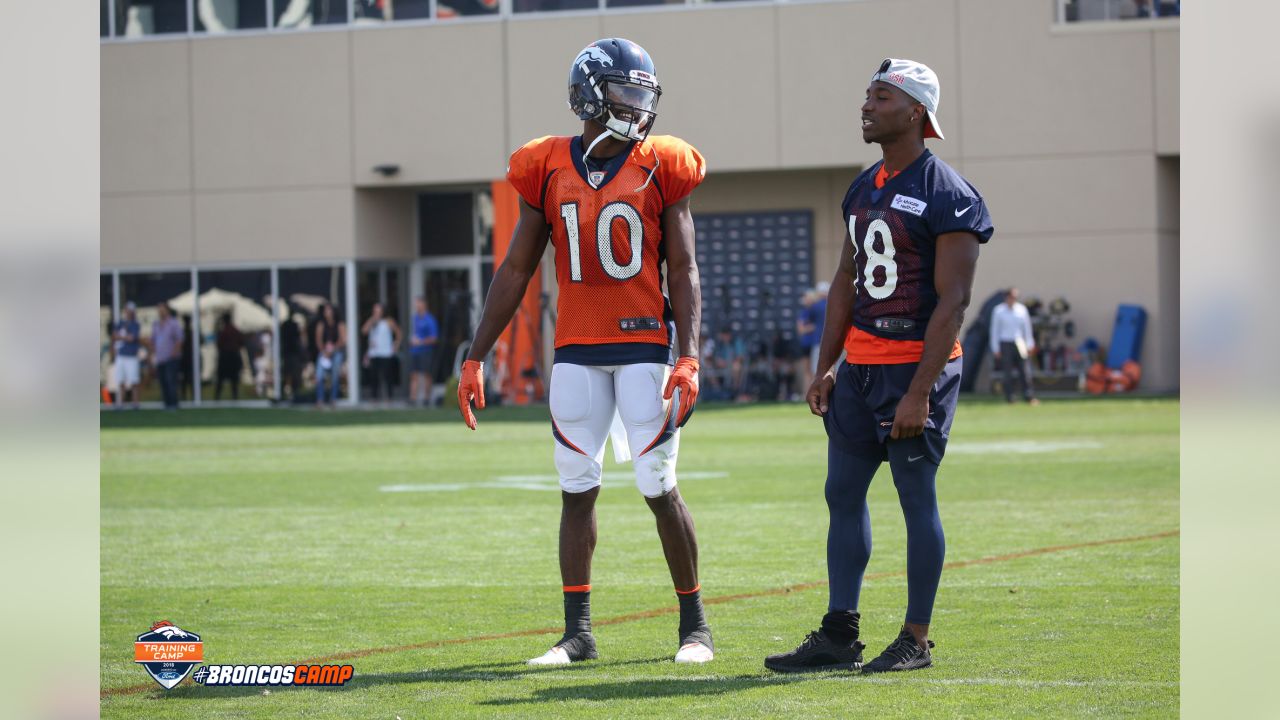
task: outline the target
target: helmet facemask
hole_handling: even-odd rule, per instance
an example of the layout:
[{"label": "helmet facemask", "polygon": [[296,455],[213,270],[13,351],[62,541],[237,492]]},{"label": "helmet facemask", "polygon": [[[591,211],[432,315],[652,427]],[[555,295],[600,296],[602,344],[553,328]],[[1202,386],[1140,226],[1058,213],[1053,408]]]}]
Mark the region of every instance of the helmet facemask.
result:
[{"label": "helmet facemask", "polygon": [[607,77],[596,86],[601,98],[601,111],[595,119],[607,129],[612,135],[621,140],[643,141],[649,133],[656,119],[656,108],[661,92],[655,81],[651,83],[626,81],[612,77]]}]

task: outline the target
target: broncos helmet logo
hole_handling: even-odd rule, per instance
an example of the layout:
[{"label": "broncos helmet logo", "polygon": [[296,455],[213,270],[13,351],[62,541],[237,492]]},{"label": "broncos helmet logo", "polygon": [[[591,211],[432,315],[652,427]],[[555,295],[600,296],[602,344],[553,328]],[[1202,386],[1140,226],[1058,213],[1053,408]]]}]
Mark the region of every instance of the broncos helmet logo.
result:
[{"label": "broncos helmet logo", "polygon": [[153,633],[161,634],[167,639],[193,637],[190,634],[168,621],[159,621],[153,625],[151,629]]},{"label": "broncos helmet logo", "polygon": [[613,66],[613,59],[601,48],[595,45],[589,45],[576,57],[574,62],[581,69],[583,73],[589,76],[591,74],[586,64],[588,62],[595,62],[603,66]]}]

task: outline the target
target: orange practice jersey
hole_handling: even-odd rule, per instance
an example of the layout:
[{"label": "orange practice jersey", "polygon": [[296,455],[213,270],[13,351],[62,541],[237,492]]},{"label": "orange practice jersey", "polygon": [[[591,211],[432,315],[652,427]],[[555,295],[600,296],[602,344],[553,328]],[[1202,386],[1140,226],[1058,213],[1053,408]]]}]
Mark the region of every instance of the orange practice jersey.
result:
[{"label": "orange practice jersey", "polygon": [[625,343],[671,344],[667,300],[663,293],[662,263],[665,257],[661,217],[665,208],[687,197],[705,176],[705,161],[693,147],[673,136],[655,136],[632,145],[626,160],[609,175],[591,177],[600,187],[593,187],[581,157],[581,142],[578,138],[548,136],[531,141],[511,155],[507,177],[527,204],[542,211],[551,230],[559,292],[555,347]]}]

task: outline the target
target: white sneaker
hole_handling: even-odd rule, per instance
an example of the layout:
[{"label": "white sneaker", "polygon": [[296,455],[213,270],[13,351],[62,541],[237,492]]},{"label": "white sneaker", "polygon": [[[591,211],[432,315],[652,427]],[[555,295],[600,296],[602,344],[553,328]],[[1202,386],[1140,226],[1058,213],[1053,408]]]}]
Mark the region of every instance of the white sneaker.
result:
[{"label": "white sneaker", "polygon": [[570,664],[571,660],[567,652],[561,647],[555,646],[541,656],[533,658],[527,661],[527,664],[531,666],[556,665],[565,665]]},{"label": "white sneaker", "polygon": [[675,663],[705,663],[710,661],[714,658],[714,654],[711,648],[699,642],[692,642],[681,646],[674,659]]}]

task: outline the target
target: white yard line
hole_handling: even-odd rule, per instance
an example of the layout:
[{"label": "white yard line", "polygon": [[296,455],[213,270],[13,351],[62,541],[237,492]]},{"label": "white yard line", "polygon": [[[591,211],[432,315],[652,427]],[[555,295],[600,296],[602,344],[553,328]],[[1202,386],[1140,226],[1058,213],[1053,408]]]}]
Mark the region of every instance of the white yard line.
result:
[{"label": "white yard line", "polygon": [[959,453],[964,454],[1033,454],[1059,452],[1069,450],[1091,450],[1103,448],[1103,444],[1096,441],[1041,441],[1027,440],[1025,441],[966,442],[948,443],[946,451],[948,455]]}]

